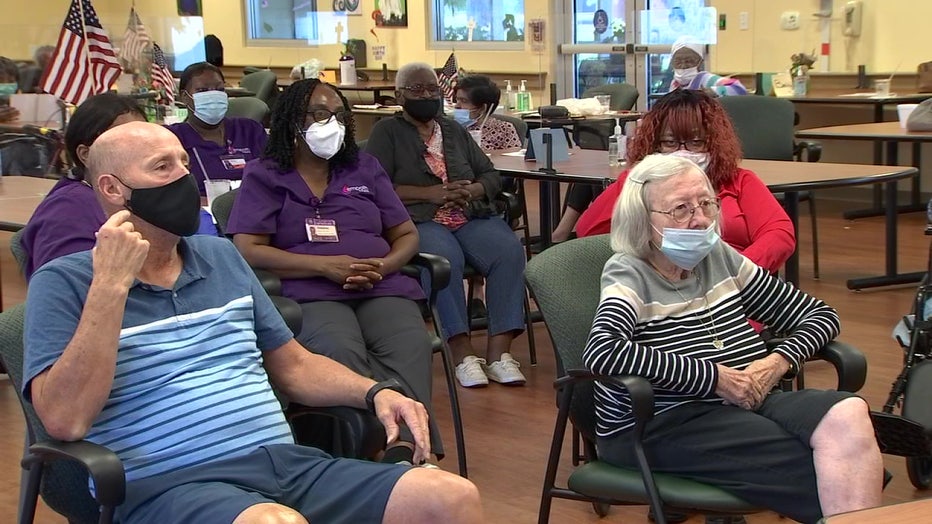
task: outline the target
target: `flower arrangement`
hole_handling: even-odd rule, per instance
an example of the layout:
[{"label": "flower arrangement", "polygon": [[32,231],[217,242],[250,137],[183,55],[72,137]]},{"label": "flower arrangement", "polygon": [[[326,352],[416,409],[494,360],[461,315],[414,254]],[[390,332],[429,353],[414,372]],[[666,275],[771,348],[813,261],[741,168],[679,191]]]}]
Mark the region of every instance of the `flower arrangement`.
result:
[{"label": "flower arrangement", "polygon": [[791,55],[791,65],[790,72],[792,77],[796,77],[801,67],[804,74],[814,67],[817,57],[814,49],[810,55],[804,52]]}]

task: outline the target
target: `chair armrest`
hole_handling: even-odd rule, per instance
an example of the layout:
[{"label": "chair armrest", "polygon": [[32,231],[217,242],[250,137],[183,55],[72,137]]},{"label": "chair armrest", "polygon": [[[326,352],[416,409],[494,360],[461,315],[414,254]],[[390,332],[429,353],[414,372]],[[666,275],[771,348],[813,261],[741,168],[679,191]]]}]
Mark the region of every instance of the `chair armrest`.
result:
[{"label": "chair armrest", "polygon": [[125,475],[123,465],[117,455],[107,448],[84,440],[72,442],[54,441],[46,441],[38,442],[29,446],[27,453],[22,460],[22,466],[26,469],[30,469],[36,463],[44,464],[56,460],[66,459],[78,462],[87,470],[95,486],[95,499],[102,506],[116,507],[123,503],[125,496]]},{"label": "chair armrest", "polygon": [[519,219],[523,213],[523,207],[522,200],[516,194],[504,191],[502,191],[496,196],[495,200],[503,204],[503,212],[506,223],[510,223],[514,220]]},{"label": "chair armrest", "polygon": [[805,160],[809,162],[817,162],[821,159],[822,149],[822,145],[817,142],[801,141],[794,143],[794,156],[797,161],[803,161],[803,153],[805,153]]},{"label": "chair armrest", "polygon": [[838,375],[838,382],[837,391],[858,392],[866,382],[867,362],[865,355],[858,349],[848,344],[838,341],[834,339],[813,356],[813,358],[827,361],[834,366]]},{"label": "chair armrest", "polygon": [[262,286],[268,294],[273,296],[278,295],[280,296],[282,292],[282,287],[281,280],[279,276],[267,270],[253,268],[254,273]]},{"label": "chair armrest", "polygon": [[426,269],[430,277],[431,286],[428,300],[431,305],[436,304],[436,294],[442,289],[446,288],[449,283],[451,267],[449,261],[444,257],[439,255],[427,253],[418,253],[413,257],[409,263],[402,267],[401,273],[416,279],[420,280],[420,269]]},{"label": "chair armrest", "polygon": [[566,376],[557,379],[554,384],[555,389],[560,389],[570,382],[575,383],[583,381],[596,381],[610,384],[621,387],[627,390],[632,400],[632,412],[638,425],[648,422],[653,418],[654,410],[654,396],[652,387],[649,381],[643,377],[631,375],[619,375],[613,376],[597,375],[583,369],[569,369]]},{"label": "chair armrest", "polygon": [[299,304],[292,299],[280,296],[270,295],[270,298],[294,336],[298,336],[303,328],[303,314]]},{"label": "chair armrest", "polygon": [[[386,442],[385,428],[377,418],[366,410],[345,406],[317,407],[306,406],[298,403],[290,403],[286,411],[286,416],[290,422],[305,416],[328,417],[337,422],[341,427],[339,433],[341,437],[337,450],[325,450],[331,453],[350,458],[371,459],[384,449]],[[314,444],[312,443],[297,442],[303,445]]]}]

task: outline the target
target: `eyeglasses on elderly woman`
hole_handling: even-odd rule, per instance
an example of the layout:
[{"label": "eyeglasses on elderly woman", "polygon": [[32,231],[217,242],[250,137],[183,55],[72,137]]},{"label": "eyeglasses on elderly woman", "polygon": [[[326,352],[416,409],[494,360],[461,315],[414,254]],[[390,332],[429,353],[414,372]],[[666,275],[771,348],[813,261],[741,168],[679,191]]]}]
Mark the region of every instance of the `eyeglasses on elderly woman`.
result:
[{"label": "eyeglasses on elderly woman", "polygon": [[710,219],[714,219],[718,216],[720,209],[720,201],[716,198],[701,200],[696,206],[691,206],[685,203],[677,205],[672,210],[665,211],[650,209],[650,212],[668,215],[677,223],[684,223],[689,221],[694,215],[696,210],[701,209],[703,216]]}]

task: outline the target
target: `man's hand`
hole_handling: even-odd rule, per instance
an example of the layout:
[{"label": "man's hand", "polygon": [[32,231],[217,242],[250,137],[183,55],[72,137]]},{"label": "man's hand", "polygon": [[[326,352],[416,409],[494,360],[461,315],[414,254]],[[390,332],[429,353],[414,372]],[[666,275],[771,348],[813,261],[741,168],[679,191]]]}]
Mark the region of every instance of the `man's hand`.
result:
[{"label": "man's hand", "polygon": [[127,289],[133,284],[146,259],[149,248],[149,242],[142,238],[141,234],[135,230],[133,224],[127,220],[132,216],[128,210],[121,210],[110,217],[96,233],[96,244],[92,251],[94,281],[118,286]]},{"label": "man's hand", "polygon": [[419,465],[430,455],[430,444],[428,424],[428,414],[423,404],[389,389],[383,389],[375,395],[374,400],[376,415],[385,428],[387,439],[386,445],[390,445],[398,439],[399,433],[399,423],[403,422],[409,429],[414,439],[413,465]]},{"label": "man's hand", "polygon": [[0,122],[4,123],[18,120],[20,116],[20,112],[15,107],[7,106],[0,106]]},{"label": "man's hand", "polygon": [[761,383],[753,378],[751,374],[722,365],[717,365],[718,371],[718,380],[715,393],[724,399],[730,404],[750,410],[754,409],[761,404],[765,395],[769,392],[769,388],[764,390]]}]

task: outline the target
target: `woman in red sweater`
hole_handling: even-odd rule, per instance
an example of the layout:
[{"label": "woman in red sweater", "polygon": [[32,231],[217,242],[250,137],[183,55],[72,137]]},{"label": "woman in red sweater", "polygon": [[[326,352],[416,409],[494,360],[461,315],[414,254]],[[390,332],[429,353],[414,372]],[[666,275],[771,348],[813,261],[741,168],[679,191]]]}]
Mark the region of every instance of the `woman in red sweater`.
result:
[{"label": "woman in red sweater", "polygon": [[[714,98],[702,91],[678,89],[661,98],[644,117],[633,140],[628,144],[627,159],[629,167],[653,152],[687,157],[702,167],[713,183],[721,203],[720,217],[723,240],[758,265],[776,273],[796,248],[793,224],[782,207],[762,181],[751,171],[738,167],[741,155],[741,146],[727,113]],[[577,236],[582,237],[610,232],[612,211],[628,175],[627,169],[583,213],[576,226]]]}]

